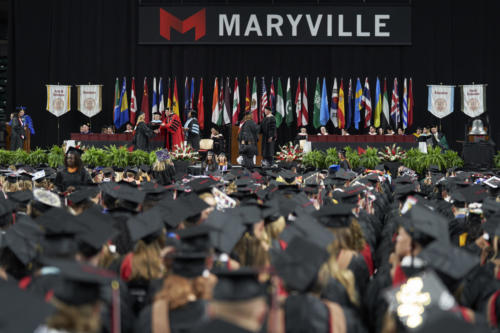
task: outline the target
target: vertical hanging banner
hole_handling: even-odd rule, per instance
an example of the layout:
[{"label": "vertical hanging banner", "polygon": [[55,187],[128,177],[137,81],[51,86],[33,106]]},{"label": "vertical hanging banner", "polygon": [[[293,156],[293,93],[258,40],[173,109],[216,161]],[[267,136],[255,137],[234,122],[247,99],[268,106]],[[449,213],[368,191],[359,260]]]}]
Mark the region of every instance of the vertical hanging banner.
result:
[{"label": "vertical hanging banner", "polygon": [[428,85],[428,111],[432,113],[436,117],[441,119],[451,114],[454,110],[454,86],[436,85]]},{"label": "vertical hanging banner", "polygon": [[77,93],[78,99],[77,103],[79,111],[85,115],[90,118],[94,116],[99,113],[102,109],[102,95],[101,93],[102,89],[102,85],[77,85]]},{"label": "vertical hanging banner", "polygon": [[47,104],[46,109],[51,113],[57,117],[59,117],[69,111],[71,107],[70,99],[71,93],[71,86],[61,85],[46,85],[47,89]]},{"label": "vertical hanging banner", "polygon": [[486,111],[486,84],[479,84],[477,85],[465,85],[461,86],[461,97],[462,105],[461,109],[464,113],[470,117],[476,117],[480,115]]}]

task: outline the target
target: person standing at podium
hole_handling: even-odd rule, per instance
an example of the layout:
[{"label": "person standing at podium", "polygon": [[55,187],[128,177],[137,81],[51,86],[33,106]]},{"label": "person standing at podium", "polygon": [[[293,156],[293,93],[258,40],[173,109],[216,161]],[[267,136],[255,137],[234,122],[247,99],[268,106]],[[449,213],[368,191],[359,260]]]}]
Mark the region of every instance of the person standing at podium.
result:
[{"label": "person standing at podium", "polygon": [[25,125],[23,122],[22,115],[24,114],[24,110],[20,110],[17,114],[15,114],[11,121],[11,139],[10,144],[11,150],[23,149],[23,145],[25,137]]}]

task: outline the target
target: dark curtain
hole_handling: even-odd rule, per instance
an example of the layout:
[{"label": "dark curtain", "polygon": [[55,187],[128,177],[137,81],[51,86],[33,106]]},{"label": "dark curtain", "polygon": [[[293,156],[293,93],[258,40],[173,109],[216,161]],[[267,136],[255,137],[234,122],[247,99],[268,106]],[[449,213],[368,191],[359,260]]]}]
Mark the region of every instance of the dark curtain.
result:
[{"label": "dark curtain", "polygon": [[[210,127],[213,81],[215,76],[230,76],[232,85],[236,74],[239,78],[240,99],[244,105],[246,75],[257,77],[260,91],[261,77],[265,75],[268,88],[272,76],[281,78],[285,94],[287,77],[292,76],[292,96],[294,100],[298,76],[308,76],[308,97],[311,120],[316,76],[326,76],[330,96],[333,77],[344,78],[344,88],[348,79],[369,76],[371,86],[373,107],[376,76],[388,79],[388,90],[392,90],[392,80],[396,75],[402,93],[402,78],[413,77],[415,106],[414,127],[439,122],[427,110],[427,83],[455,84],[488,83],[488,113],[494,141],[499,141],[500,114],[495,107],[495,96],[500,87],[497,76],[500,71],[500,54],[497,40],[500,33],[498,21],[499,1],[481,0],[467,2],[448,0],[421,0],[412,2],[412,46],[351,46],[141,46],[137,44],[137,0],[48,0],[42,1],[10,0],[9,78],[9,111],[17,105],[25,105],[33,119],[37,133],[32,139],[33,145],[44,147],[57,143],[57,119],[46,110],[46,84],[75,84],[103,83],[103,111],[92,119],[93,132],[98,132],[103,125],[113,123],[114,79],[126,76],[129,88],[131,76],[135,76],[139,107],[141,102],[143,77],[148,76],[150,96],[153,76],[177,77],[180,105],[184,103],[183,88],[185,76],[196,77],[196,99],[198,93],[200,76],[204,78],[206,133]],[[456,89],[455,112],[441,121],[442,129],[454,149],[461,149],[456,140],[463,140],[466,122],[469,118],[460,112],[459,91]],[[72,111],[60,118],[60,141],[69,137],[69,133],[78,131],[81,123],[88,120],[76,107],[76,87],[72,90]],[[280,133],[293,137],[295,133],[281,128]],[[359,5],[363,2],[349,2]]]}]

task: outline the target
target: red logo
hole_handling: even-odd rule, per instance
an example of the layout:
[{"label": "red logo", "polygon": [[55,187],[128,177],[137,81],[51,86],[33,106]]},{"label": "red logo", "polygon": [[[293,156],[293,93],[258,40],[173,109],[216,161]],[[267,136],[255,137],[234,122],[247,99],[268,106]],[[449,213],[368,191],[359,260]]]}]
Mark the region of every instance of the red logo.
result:
[{"label": "red logo", "polygon": [[206,9],[204,8],[199,11],[191,16],[184,20],[181,20],[167,11],[160,9],[160,35],[166,39],[170,41],[170,36],[171,28],[183,34],[190,30],[194,28],[195,32],[195,40],[198,40],[203,37],[206,33]]}]

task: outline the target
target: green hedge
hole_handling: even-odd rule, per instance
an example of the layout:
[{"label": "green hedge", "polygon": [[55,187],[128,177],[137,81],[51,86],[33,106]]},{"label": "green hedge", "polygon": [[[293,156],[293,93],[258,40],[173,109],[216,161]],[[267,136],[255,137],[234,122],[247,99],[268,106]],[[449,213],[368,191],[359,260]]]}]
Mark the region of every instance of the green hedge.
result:
[{"label": "green hedge", "polygon": [[[406,152],[406,158],[402,159],[400,162],[407,167],[414,170],[420,174],[422,174],[428,169],[430,165],[436,165],[443,171],[454,166],[457,167],[462,167],[464,163],[458,153],[452,150],[448,150],[444,152],[438,147],[434,148],[429,148],[426,155],[414,147]],[[360,154],[349,146],[345,148],[347,157],[353,170],[361,166],[371,169],[377,165],[384,162],[380,157],[376,148],[368,147],[364,153]],[[314,150],[305,154],[302,161],[305,166],[310,167],[314,167],[318,169],[324,169],[333,164],[339,164],[336,148],[329,148],[326,153],[318,150]],[[495,157],[495,164],[500,168],[500,151]]]},{"label": "green hedge", "polygon": [[[151,165],[155,162],[156,158],[155,151],[149,152],[138,150],[130,152],[124,147],[109,146],[102,148],[89,147],[82,155],[82,162],[89,167],[94,167],[98,166],[107,167],[115,166],[122,167],[130,166]],[[62,147],[58,146],[53,146],[48,150],[37,148],[29,153],[23,150],[11,151],[0,149],[0,165],[11,165],[22,164],[36,167],[42,164],[46,164],[55,168],[64,165],[64,151]]]}]

